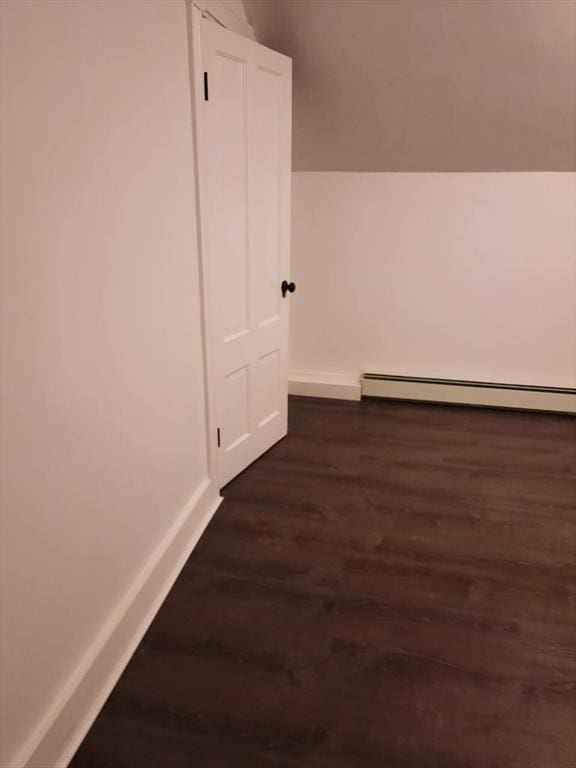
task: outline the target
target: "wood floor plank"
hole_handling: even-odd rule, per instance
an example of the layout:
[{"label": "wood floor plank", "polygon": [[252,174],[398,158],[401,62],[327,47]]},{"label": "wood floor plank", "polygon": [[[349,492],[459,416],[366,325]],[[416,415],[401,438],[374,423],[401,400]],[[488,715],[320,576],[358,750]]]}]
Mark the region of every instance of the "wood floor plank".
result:
[{"label": "wood floor plank", "polygon": [[380,401],[348,402],[291,397],[289,435],[225,488],[225,501],[186,565],[140,646],[71,764],[73,768],[576,768],[576,420],[564,416]]}]

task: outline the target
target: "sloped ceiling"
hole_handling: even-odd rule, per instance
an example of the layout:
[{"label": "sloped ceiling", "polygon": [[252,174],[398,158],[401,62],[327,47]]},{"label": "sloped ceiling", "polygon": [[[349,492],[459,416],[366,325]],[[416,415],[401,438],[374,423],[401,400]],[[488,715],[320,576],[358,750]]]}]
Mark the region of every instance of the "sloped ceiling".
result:
[{"label": "sloped ceiling", "polygon": [[524,171],[576,169],[576,3],[572,0],[243,0],[249,21],[253,25],[257,40],[294,58],[294,136],[293,165],[295,170],[395,171]]}]

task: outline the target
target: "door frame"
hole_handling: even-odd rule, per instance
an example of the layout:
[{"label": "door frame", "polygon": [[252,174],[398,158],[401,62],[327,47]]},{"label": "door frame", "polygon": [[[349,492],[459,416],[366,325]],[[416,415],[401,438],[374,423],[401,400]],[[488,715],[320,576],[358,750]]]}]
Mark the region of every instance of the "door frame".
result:
[{"label": "door frame", "polygon": [[253,30],[249,23],[240,18],[231,8],[226,6],[222,0],[190,0],[191,4],[200,10],[201,15],[208,17],[227,29],[250,39],[255,40]]},{"label": "door frame", "polygon": [[205,196],[207,174],[205,166],[206,158],[203,118],[202,111],[204,99],[204,83],[201,47],[201,26],[203,17],[210,19],[211,15],[205,13],[190,0],[186,4],[186,15],[189,43],[189,62],[191,93],[191,113],[194,161],[196,233],[198,254],[201,320],[201,332],[204,372],[206,440],[208,475],[215,482],[219,493],[221,488],[218,465],[218,449],[216,407],[216,383],[213,344],[213,329],[211,307],[211,283],[207,218]]}]

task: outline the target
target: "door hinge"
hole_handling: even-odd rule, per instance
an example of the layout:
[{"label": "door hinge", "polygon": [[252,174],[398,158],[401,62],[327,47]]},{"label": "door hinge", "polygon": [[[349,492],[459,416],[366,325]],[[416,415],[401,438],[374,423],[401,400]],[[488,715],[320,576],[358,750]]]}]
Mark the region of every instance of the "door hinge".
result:
[{"label": "door hinge", "polygon": [[207,101],[209,100],[208,83],[208,73],[204,71],[204,100]]},{"label": "door hinge", "polygon": [[217,428],[217,446],[220,447],[221,445],[221,441],[220,428]]}]

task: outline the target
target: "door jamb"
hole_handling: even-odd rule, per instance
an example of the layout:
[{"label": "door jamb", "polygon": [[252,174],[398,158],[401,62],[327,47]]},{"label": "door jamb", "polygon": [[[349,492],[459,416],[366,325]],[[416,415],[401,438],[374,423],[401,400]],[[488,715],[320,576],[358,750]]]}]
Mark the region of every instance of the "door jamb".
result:
[{"label": "door jamb", "polygon": [[202,348],[203,352],[205,399],[206,409],[206,433],[208,474],[220,491],[218,456],[216,408],[216,383],[213,347],[213,325],[210,309],[211,283],[207,229],[207,218],[205,200],[206,177],[205,163],[206,155],[202,112],[204,101],[204,83],[201,50],[201,33],[202,11],[190,0],[186,5],[186,15],[189,45],[189,65],[191,90],[192,126],[195,184],[195,205],[199,274]]}]

